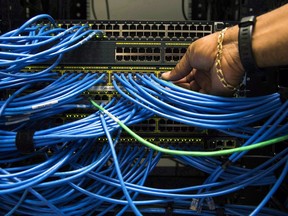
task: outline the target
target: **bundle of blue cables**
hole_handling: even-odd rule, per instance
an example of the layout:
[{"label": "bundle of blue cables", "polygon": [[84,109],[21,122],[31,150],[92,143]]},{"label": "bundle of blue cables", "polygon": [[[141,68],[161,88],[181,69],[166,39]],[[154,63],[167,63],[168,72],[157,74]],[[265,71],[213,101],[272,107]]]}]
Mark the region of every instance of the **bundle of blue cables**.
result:
[{"label": "bundle of blue cables", "polygon": [[[99,30],[90,30],[87,25],[76,25],[68,29],[58,28],[53,18],[48,15],[38,15],[25,23],[19,28],[6,33],[0,36],[0,89],[3,93],[2,98],[9,97],[5,100],[0,100],[0,125],[9,125],[34,119],[44,118],[64,111],[70,109],[75,108],[75,103],[79,101],[81,93],[96,84],[103,81],[103,75],[99,76],[95,74],[65,74],[59,77],[60,74],[51,71],[59,64],[65,53],[78,47],[94,37],[103,37],[103,32]],[[27,69],[39,64],[46,64],[43,70],[27,71]],[[31,94],[23,93],[30,91],[35,90]],[[48,111],[54,108],[54,112]],[[35,89],[41,89],[36,92]]]},{"label": "bundle of blue cables", "polygon": [[[264,206],[276,191],[288,172],[288,149],[283,149],[260,164],[252,168],[238,166],[237,162],[246,156],[246,152],[233,153],[223,162],[219,158],[207,157],[195,157],[176,155],[169,156],[185,166],[195,168],[206,174],[207,178],[202,183],[179,188],[155,188],[145,184],[150,174],[157,166],[164,155],[135,141],[127,144],[121,142],[122,128],[107,113],[97,110],[82,96],[83,92],[97,85],[105,82],[105,74],[89,73],[60,73],[55,71],[62,58],[63,54],[82,45],[93,37],[102,37],[104,32],[89,29],[87,25],[75,26],[68,29],[58,28],[54,20],[48,15],[39,15],[28,21],[19,28],[0,36],[0,88],[2,92],[0,104],[0,215],[105,215],[110,214],[123,215],[130,213],[137,215],[159,215],[167,214],[167,206],[172,206],[169,210],[169,214],[191,215],[215,215],[220,210],[226,215],[287,215],[286,213]],[[100,105],[127,126],[139,123],[156,115],[195,127],[212,129],[243,140],[243,147],[286,134],[287,126],[288,102],[282,103],[278,94],[249,98],[234,98],[218,97],[189,91],[162,80],[153,75],[129,74],[114,75],[113,84],[120,96]],[[269,191],[258,206],[228,204],[220,205],[216,203],[215,199],[231,194],[246,187],[269,187]],[[75,109],[88,109],[92,113],[85,118],[61,124],[52,124],[48,126],[42,123],[54,116]],[[27,131],[33,131],[31,138],[34,150],[27,155],[18,151],[17,141],[19,134]],[[170,149],[177,148],[171,144]],[[274,174],[281,170],[280,175]],[[36,64],[35,71],[31,72]]]},{"label": "bundle of blue cables", "polygon": [[[136,79],[134,74],[123,74],[119,75],[115,74],[114,86],[121,95],[121,96],[142,107],[149,110],[155,114],[178,122],[198,127],[213,129],[247,140],[242,144],[244,146],[273,138],[287,133],[288,124],[286,120],[288,115],[288,101],[282,103],[278,93],[264,96],[249,98],[230,98],[207,95],[183,89],[171,83],[158,79],[153,73],[152,76],[136,74]],[[274,185],[274,186],[260,204],[252,213],[252,215],[257,215],[269,199],[275,192],[287,174],[287,149],[285,149],[278,154],[257,167],[250,169],[233,166],[236,162],[242,158],[248,152],[235,153],[231,155],[223,166],[223,162],[213,158],[199,158],[183,156],[174,156],[180,161],[187,165],[197,168],[210,175],[204,183],[208,186],[198,188],[196,198],[192,201],[191,208],[200,211],[205,198],[208,204],[214,209],[213,199],[211,197],[232,193],[244,187],[260,185]],[[228,180],[229,187],[219,188],[216,194],[212,189],[214,186],[218,187]],[[281,176],[277,179],[274,173],[280,166],[284,167]],[[262,125],[255,127],[255,123],[260,121],[264,122]],[[175,148],[175,146],[170,146],[170,148]]]}]

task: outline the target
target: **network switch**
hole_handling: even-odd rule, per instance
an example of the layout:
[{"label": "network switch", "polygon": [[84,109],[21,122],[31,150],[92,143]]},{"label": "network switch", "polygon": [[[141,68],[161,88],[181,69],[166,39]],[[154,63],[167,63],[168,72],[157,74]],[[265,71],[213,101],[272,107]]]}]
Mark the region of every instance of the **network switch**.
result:
[{"label": "network switch", "polygon": [[185,21],[173,22],[143,21],[77,21],[63,20],[58,22],[58,26],[62,28],[69,28],[75,25],[81,25],[88,24],[90,28],[95,29],[99,29],[105,31],[108,40],[139,40],[143,41],[148,40],[159,40],[190,41],[210,34],[214,32],[223,29],[227,26],[232,24],[228,22],[218,22],[196,21]]}]

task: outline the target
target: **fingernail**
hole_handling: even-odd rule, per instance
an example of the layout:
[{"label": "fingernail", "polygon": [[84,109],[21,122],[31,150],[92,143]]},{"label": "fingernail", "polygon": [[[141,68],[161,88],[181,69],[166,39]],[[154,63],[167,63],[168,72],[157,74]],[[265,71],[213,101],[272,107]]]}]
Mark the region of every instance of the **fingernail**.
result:
[{"label": "fingernail", "polygon": [[165,72],[161,74],[160,78],[164,79],[167,78],[168,75],[168,78],[171,71],[167,71],[169,72]]}]

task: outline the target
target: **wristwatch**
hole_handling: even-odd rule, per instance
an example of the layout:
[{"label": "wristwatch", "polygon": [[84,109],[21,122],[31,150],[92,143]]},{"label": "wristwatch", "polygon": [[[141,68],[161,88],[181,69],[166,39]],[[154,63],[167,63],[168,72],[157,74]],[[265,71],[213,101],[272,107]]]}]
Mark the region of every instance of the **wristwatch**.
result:
[{"label": "wristwatch", "polygon": [[252,48],[252,35],[255,23],[256,23],[256,17],[254,16],[249,16],[242,18],[239,24],[238,23],[239,28],[238,41],[238,47],[239,51],[240,59],[245,71],[249,73],[256,73],[260,71],[260,70],[257,66],[253,53]]}]

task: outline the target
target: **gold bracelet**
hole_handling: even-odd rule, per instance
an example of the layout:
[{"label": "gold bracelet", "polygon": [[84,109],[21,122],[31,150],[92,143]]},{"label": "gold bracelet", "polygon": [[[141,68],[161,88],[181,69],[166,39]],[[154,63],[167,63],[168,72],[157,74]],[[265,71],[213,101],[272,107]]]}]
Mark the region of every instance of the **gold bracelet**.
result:
[{"label": "gold bracelet", "polygon": [[217,42],[217,47],[216,62],[215,64],[216,68],[216,72],[219,79],[223,86],[228,89],[234,91],[235,91],[239,88],[233,86],[226,81],[222,70],[222,65],[221,63],[223,51],[223,47],[222,45],[227,27],[223,29],[219,34]]}]

